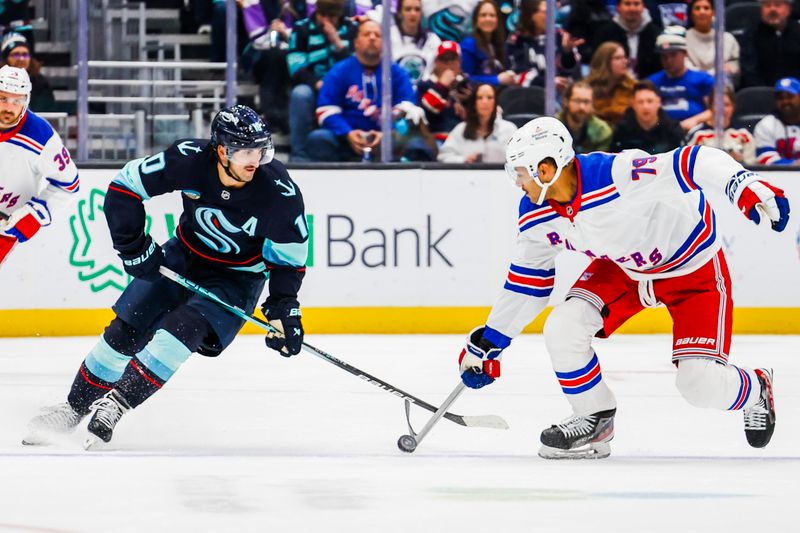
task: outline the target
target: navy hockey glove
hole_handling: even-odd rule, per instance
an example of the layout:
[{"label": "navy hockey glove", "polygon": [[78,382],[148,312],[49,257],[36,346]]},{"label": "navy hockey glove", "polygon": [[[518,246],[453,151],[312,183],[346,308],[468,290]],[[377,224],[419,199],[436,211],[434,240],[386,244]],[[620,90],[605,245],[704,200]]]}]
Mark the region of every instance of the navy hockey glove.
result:
[{"label": "navy hockey glove", "polygon": [[138,251],[131,253],[119,253],[125,271],[133,277],[148,281],[156,281],[160,278],[159,269],[163,262],[164,258],[164,253],[161,247],[148,235],[146,235],[142,246]]},{"label": "navy hockey glove", "polygon": [[271,325],[284,334],[283,336],[267,336],[264,341],[268,347],[277,351],[286,358],[299,353],[303,344],[304,332],[301,320],[301,312],[298,301],[294,299],[285,299],[278,302],[272,302],[268,300],[262,305],[262,310]]},{"label": "navy hockey glove", "polygon": [[459,360],[461,378],[465,385],[474,389],[478,389],[490,384],[496,379],[500,377],[500,363],[502,349],[482,337],[486,327],[482,326],[473,329],[468,338],[466,345],[460,353]]},{"label": "navy hockey glove", "polygon": [[746,186],[739,196],[738,207],[747,218],[759,225],[762,213],[770,221],[772,229],[779,232],[784,230],[788,222],[790,209],[788,201],[784,195],[784,191],[763,181],[755,181]]}]

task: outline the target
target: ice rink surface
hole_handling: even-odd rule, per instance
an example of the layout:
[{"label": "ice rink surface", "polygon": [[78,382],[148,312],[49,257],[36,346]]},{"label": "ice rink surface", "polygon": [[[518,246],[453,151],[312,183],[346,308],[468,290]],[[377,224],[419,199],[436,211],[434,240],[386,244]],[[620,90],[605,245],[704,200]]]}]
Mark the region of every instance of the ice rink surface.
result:
[{"label": "ice rink surface", "polygon": [[[605,378],[617,396],[616,434],[610,459],[595,461],[547,461],[537,457],[539,431],[570,414],[539,336],[521,336],[504,354],[502,378],[490,387],[464,393],[451,410],[462,415],[499,414],[512,426],[508,431],[462,427],[443,419],[411,456],[396,449],[397,438],[406,431],[402,400],[308,353],[287,360],[266,349],[260,336],[242,336],[217,360],[194,355],[162,391],[122,419],[110,446],[87,453],[81,447],[85,427],[58,445],[31,449],[20,444],[28,420],[41,406],[63,401],[79,364],[95,338],[2,339],[0,347],[0,531],[39,532],[141,531],[464,532],[511,531],[585,532],[797,532],[796,506],[800,504],[800,336],[740,336],[733,339],[733,363],[774,367],[778,423],[772,443],[764,450],[751,449],[744,440],[742,414],[699,409],[688,406],[676,391],[668,336],[617,336],[596,344]],[[306,341],[433,404],[440,404],[457,383],[456,358],[464,336],[308,336]],[[413,420],[419,431],[430,413],[414,407]]]}]

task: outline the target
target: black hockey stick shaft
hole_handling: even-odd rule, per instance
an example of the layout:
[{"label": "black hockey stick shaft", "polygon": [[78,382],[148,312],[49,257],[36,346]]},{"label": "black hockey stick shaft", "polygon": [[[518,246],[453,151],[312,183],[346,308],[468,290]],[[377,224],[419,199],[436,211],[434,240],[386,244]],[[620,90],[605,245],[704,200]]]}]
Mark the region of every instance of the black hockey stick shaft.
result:
[{"label": "black hockey stick shaft", "polygon": [[[396,387],[333,356],[322,350],[304,342],[302,346],[306,351],[396,396],[412,403],[433,413],[438,412],[436,407]],[[165,277],[175,282],[185,288],[210,300],[215,302],[233,314],[265,330],[271,335],[282,336],[281,332],[272,326],[266,321],[251,315],[242,309],[226,302],[213,293],[171,270],[161,265],[159,272]],[[463,416],[445,412],[442,416],[455,423],[465,426],[471,425],[466,422]]]}]

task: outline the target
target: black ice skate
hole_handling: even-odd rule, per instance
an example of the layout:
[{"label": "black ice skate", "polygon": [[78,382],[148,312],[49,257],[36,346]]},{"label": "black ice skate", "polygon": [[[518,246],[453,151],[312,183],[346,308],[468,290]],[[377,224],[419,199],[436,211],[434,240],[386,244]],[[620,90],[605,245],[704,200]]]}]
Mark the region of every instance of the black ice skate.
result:
[{"label": "black ice skate", "polygon": [[28,425],[28,433],[22,440],[22,445],[41,445],[53,443],[54,438],[71,433],[85,416],[75,411],[68,402],[56,405],[42,408],[43,414],[38,415],[31,420]]},{"label": "black ice skate", "polygon": [[744,410],[744,416],[745,432],[748,443],[753,447],[762,448],[766,446],[770,441],[774,431],[776,417],[772,387],[773,373],[771,369],[754,369],[757,375],[761,386],[761,393],[759,401],[753,406]]},{"label": "black ice skate", "polygon": [[610,453],[610,442],[614,435],[614,422],[615,408],[585,416],[572,416],[555,425],[543,431],[541,435],[541,441],[543,445],[539,451],[539,456],[546,459],[598,459],[608,457]]},{"label": "black ice skate", "polygon": [[120,393],[115,390],[111,390],[102,397],[94,402],[91,407],[94,413],[87,427],[89,434],[84,444],[84,448],[87,450],[96,444],[101,440],[106,443],[110,441],[113,435],[113,431],[115,426],[125,412],[131,409],[130,405]]}]

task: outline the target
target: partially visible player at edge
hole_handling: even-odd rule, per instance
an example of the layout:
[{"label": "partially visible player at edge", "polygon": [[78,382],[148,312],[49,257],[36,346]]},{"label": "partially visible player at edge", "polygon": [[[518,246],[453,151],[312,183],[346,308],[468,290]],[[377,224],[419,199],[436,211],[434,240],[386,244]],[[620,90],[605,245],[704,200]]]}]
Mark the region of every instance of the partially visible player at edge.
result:
[{"label": "partially visible player at edge", "polygon": [[509,268],[505,285],[484,326],[473,329],[459,358],[462,381],[473,389],[483,387],[499,376],[501,352],[546,305],[555,281],[555,256],[564,249],[579,251],[594,259],[568,292],[566,302],[556,305],[546,322],[543,335],[558,380],[574,414],[542,432],[539,455],[545,458],[607,458],[614,433],[615,398],[604,380],[591,338],[606,337],[643,308],[665,304],[673,320],[673,362],[677,367],[676,387],[692,406],[743,411],[746,438],[751,446],[764,447],[770,442],[775,422],[771,370],[739,367],[728,363],[732,318],[731,280],[715,227],[715,215],[705,197],[704,189],[723,190],[732,204],[757,225],[765,217],[775,231],[783,231],[789,220],[789,203],[780,189],[773,187],[720,150],[696,145],[654,155],[638,150],[574,155],[571,137],[564,125],[554,118],[544,117],[533,120],[516,132],[507,145],[506,172],[526,192],[521,201],[516,256]]},{"label": "partially visible player at edge", "polygon": [[27,71],[6,65],[0,68],[0,265],[6,260],[17,243],[24,243],[33,237],[41,227],[49,225],[52,220],[52,213],[68,205],[80,187],[77,169],[61,139],[48,122],[28,109],[32,87]]},{"label": "partially visible player at edge", "polygon": [[[274,151],[270,130],[255,111],[243,105],[221,110],[211,123],[211,140],[191,139],[179,140],[162,153],[128,162],[109,185],[104,207],[113,243],[126,271],[134,278],[112,308],[116,315],[78,369],[65,404],[56,405],[32,420],[24,444],[46,444],[53,434],[71,432],[90,411],[94,411],[88,425],[87,449],[100,440],[108,442],[120,417],[160,390],[193,352],[216,357],[230,344],[245,322],[213,302],[188,291],[158,273],[161,264],[188,277],[229,303],[252,313],[268,277],[269,295],[261,308],[270,322],[286,333],[284,337],[267,337],[267,345],[287,356],[299,353],[304,335],[297,296],[304,276],[308,249],[308,235],[301,192],[281,163],[273,159]],[[183,209],[176,235],[161,248],[145,231],[144,200],[173,191],[182,191]]]}]

